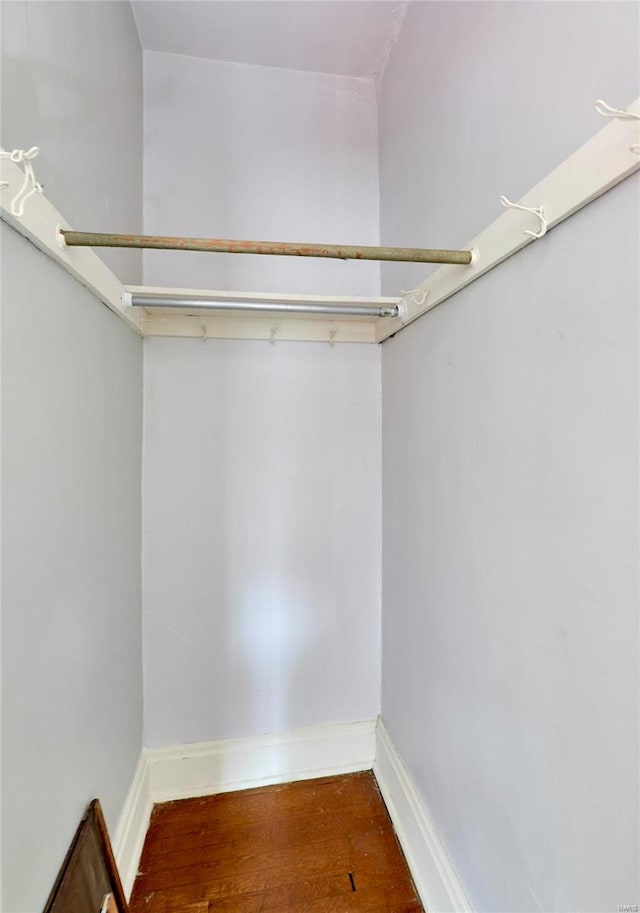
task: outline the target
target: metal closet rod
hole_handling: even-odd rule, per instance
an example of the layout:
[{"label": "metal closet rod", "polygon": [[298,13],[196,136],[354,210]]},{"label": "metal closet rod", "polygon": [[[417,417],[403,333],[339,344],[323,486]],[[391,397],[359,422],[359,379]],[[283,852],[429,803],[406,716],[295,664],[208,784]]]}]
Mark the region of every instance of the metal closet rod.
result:
[{"label": "metal closet rod", "polygon": [[279,302],[223,301],[200,298],[138,295],[132,292],[130,302],[133,307],[151,307],[227,311],[280,312],[284,313],[372,317],[397,317],[399,313],[398,305],[375,306]]},{"label": "metal closet rod", "polygon": [[199,251],[223,253],[313,257],[347,260],[393,261],[469,265],[474,260],[471,250],[448,250],[367,246],[311,244],[303,244],[283,242],[257,241],[115,234],[76,231],[59,229],[67,246],[127,248]]}]

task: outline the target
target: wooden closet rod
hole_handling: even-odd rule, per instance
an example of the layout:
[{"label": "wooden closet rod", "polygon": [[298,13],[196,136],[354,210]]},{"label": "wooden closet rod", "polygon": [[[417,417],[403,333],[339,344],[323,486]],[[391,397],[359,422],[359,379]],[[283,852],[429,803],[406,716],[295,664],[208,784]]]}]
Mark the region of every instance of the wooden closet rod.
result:
[{"label": "wooden closet rod", "polygon": [[67,246],[87,247],[134,248],[198,251],[240,254],[251,254],[314,257],[348,260],[394,261],[467,265],[472,264],[473,256],[471,250],[447,250],[366,246],[310,244],[299,244],[283,242],[253,241],[116,234],[85,232],[59,229]]}]

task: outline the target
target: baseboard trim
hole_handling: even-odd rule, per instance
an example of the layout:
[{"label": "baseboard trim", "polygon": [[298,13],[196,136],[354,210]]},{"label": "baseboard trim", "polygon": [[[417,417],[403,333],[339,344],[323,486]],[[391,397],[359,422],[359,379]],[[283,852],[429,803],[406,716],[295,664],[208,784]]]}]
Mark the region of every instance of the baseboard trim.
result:
[{"label": "baseboard trim", "polygon": [[138,868],[153,806],[149,788],[148,765],[145,751],[143,750],[140,757],[125,801],[113,842],[114,854],[126,896],[130,897]]},{"label": "baseboard trim", "polygon": [[130,896],[136,876],[153,806],[157,803],[249,788],[373,769],[424,906],[431,913],[473,913],[438,836],[427,810],[390,738],[383,721],[377,721],[316,726],[287,733],[179,745],[143,751],[137,765],[114,838],[114,852],[126,895]]},{"label": "baseboard trim", "polygon": [[375,720],[361,722],[316,726],[287,733],[187,744],[143,750],[128,792],[113,842],[115,856],[126,896],[130,898],[154,804],[169,801],[261,786],[372,769],[375,755]]},{"label": "baseboard trim", "polygon": [[306,779],[372,769],[375,755],[375,721],[316,726],[287,733],[189,744],[157,749],[149,749],[146,753],[150,795],[154,803]]},{"label": "baseboard trim", "polygon": [[376,742],[374,772],[424,907],[431,913],[473,913],[456,874],[441,842],[425,805],[392,742],[384,723],[380,717],[376,729]]}]

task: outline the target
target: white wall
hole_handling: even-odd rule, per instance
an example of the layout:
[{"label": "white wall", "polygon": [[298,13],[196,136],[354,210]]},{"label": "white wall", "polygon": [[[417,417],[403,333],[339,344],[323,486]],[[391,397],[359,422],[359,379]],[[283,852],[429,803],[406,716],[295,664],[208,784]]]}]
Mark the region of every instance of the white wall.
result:
[{"label": "white wall", "polygon": [[[379,711],[379,497],[379,351],[367,348],[251,343],[151,340],[145,345],[144,584],[145,630],[145,740],[150,745],[286,730],[310,724],[372,718]],[[145,59],[145,232],[315,242],[378,243],[376,102],[372,81],[146,52]],[[379,294],[379,264],[290,258],[145,252],[144,269],[146,284],[328,294]]]},{"label": "white wall", "polygon": [[[385,75],[379,106],[381,244],[460,248],[504,211],[498,200],[501,193],[516,201],[607,122],[593,110],[595,100],[601,97],[622,108],[640,93],[638,66],[638,5],[625,2],[486,2],[416,2],[411,5]],[[413,288],[436,266],[385,263],[382,268],[383,295],[398,294],[399,288]]]},{"label": "white wall", "polygon": [[[114,833],[142,745],[141,583],[140,562],[141,510],[142,342],[90,293],[4,224],[1,229],[2,363],[2,909],[8,913],[41,911],[82,813],[93,796],[101,798],[110,832]],[[141,211],[141,53],[128,3],[15,3],[2,4],[2,140],[7,147],[39,144],[43,150],[35,165],[49,195],[64,214],[90,228],[138,225]],[[109,259],[124,278],[138,279],[136,254]]]},{"label": "white wall", "polygon": [[[144,52],[145,114],[144,226],[147,233],[279,241],[378,244],[378,196],[375,92],[371,80],[322,75],[297,71],[220,62],[171,54]],[[379,293],[379,265],[371,262],[346,262],[301,258],[146,251],[144,255],[145,284],[298,293],[371,295]]]},{"label": "white wall", "polygon": [[372,719],[379,711],[380,627],[380,353],[378,347],[250,342],[150,339],[145,341],[145,394],[143,548],[145,676],[145,742],[150,746],[288,730],[318,723]]},{"label": "white wall", "polygon": [[[603,911],[638,902],[638,309],[639,189],[636,176],[383,345],[383,717],[414,778],[475,911]],[[411,6],[383,84],[380,109],[382,243],[461,244],[499,214],[498,194],[516,199],[604,123],[591,110],[596,97],[624,107],[638,92],[638,6],[627,4],[430,3]],[[390,266],[383,271],[385,292],[417,283],[423,270]]]},{"label": "white wall", "polygon": [[2,839],[3,909],[9,913],[31,913],[42,908],[77,824],[90,799],[100,797],[113,836],[142,745],[140,506],[142,341],[81,286],[10,229],[2,225]]},{"label": "white wall", "polygon": [[[2,145],[7,149],[40,146],[40,153],[34,164],[37,178],[43,183],[47,197],[74,228],[81,230],[132,233],[142,231],[142,55],[131,7],[128,2],[74,2],[38,0],[18,0],[2,4]],[[124,283],[141,282],[142,252],[104,249],[98,252]]]}]

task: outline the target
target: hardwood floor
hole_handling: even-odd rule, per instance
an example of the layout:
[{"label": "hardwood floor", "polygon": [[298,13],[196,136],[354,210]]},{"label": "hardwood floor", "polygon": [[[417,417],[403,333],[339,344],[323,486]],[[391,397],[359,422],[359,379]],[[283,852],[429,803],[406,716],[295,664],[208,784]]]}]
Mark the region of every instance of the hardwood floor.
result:
[{"label": "hardwood floor", "polygon": [[329,913],[419,913],[422,909],[372,772],[365,772],[166,803],[155,806],[130,904],[131,913]]}]

